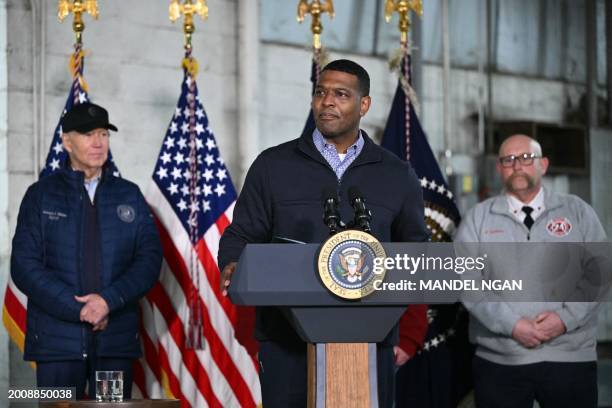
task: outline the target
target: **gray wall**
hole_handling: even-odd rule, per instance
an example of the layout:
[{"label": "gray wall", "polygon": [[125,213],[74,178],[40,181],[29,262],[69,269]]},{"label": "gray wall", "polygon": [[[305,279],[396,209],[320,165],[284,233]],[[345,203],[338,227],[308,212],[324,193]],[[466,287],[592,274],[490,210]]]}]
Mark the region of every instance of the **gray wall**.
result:
[{"label": "gray wall", "polygon": [[[8,182],[7,159],[8,152],[7,147],[7,104],[8,100],[7,89],[7,19],[6,0],[0,0],[0,293],[3,299],[6,286],[6,281],[8,273],[9,239],[8,214],[9,205],[8,202]],[[8,351],[9,341],[7,332],[2,328],[0,331],[0,395],[7,395],[7,390],[9,375],[9,355]]]},{"label": "gray wall", "polygon": [[[97,22],[86,16],[85,48],[92,52],[86,59],[85,74],[92,99],[108,108],[113,122],[121,129],[111,140],[111,147],[117,164],[124,176],[145,189],[180,91],[183,35],[181,23],[171,24],[167,16],[168,1],[99,1],[101,16]],[[28,185],[34,181],[48,150],[51,137],[66,99],[71,79],[67,67],[74,39],[70,21],[58,24],[54,0],[0,0],[0,287],[3,292],[8,274],[9,239],[13,234],[19,204]],[[309,108],[310,90],[310,44],[299,47],[258,41],[254,60],[250,60],[238,35],[239,30],[254,26],[238,21],[238,10],[246,2],[234,0],[209,0],[210,18],[206,23],[196,20],[197,31],[194,36],[194,54],[200,64],[199,91],[221,150],[234,180],[240,183],[252,157],[240,161],[241,137],[238,123],[244,112],[239,109],[239,65],[257,67],[259,72],[256,90],[259,123],[251,134],[257,151],[296,137],[302,129]],[[568,99],[576,104],[583,87],[571,83],[508,75],[496,74],[493,81],[496,118],[561,122]],[[476,128],[470,118],[486,93],[486,80],[475,70],[454,68],[451,73],[451,148],[456,154],[452,164],[458,173],[472,173],[476,167]],[[386,58],[331,52],[332,59],[347,56],[363,64],[372,75],[373,107],[362,124],[374,136],[383,130],[396,83],[395,75],[389,73]],[[425,64],[422,71],[421,118],[435,153],[443,151],[442,88],[442,70],[438,64]],[[612,236],[612,193],[609,182],[610,135],[594,135],[592,144],[598,156],[592,159],[607,164],[593,169],[590,181],[593,202],[608,231]],[[12,347],[10,372],[12,385],[33,382],[32,369],[20,360],[19,351]],[[5,330],[0,327],[0,396],[7,383],[8,342]],[[602,332],[612,339],[612,314]],[[561,179],[554,184],[571,192],[572,184]]]}]

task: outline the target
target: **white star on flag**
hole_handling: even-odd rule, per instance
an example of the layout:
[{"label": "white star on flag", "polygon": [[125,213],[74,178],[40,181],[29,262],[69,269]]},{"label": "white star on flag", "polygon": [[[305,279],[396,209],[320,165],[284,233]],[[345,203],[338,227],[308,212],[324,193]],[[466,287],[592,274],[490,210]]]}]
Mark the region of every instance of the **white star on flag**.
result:
[{"label": "white star on flag", "polygon": [[203,192],[205,197],[211,194],[212,194],[212,187],[208,184],[204,184],[204,190]]},{"label": "white star on flag", "polygon": [[213,173],[214,172],[210,169],[206,169],[203,175],[203,176],[206,180],[208,182],[212,179],[214,178]]},{"label": "white star on flag", "polygon": [[206,161],[207,166],[211,166],[213,165],[215,161],[212,154],[207,154],[205,158],[205,163]]},{"label": "white star on flag", "polygon": [[167,177],[167,169],[160,167],[158,170],[157,174],[160,179],[165,179],[163,178]]},{"label": "white star on flag", "polygon": [[178,185],[174,183],[171,183],[168,188],[168,192],[169,191],[171,195],[173,195],[178,193]]},{"label": "white star on flag", "polygon": [[175,139],[171,137],[168,137],[164,143],[165,147],[170,150],[171,149],[174,147]]},{"label": "white star on flag", "polygon": [[174,157],[174,161],[178,164],[182,164],[184,161],[184,155],[181,153],[179,152],[178,151]]},{"label": "white star on flag", "polygon": [[216,142],[215,144],[214,140],[213,140],[209,138],[206,142],[207,149],[210,150],[214,149],[216,146]]},{"label": "white star on flag", "polygon": [[58,142],[58,144],[57,142],[53,148],[53,149],[55,152],[55,154],[60,154],[62,152],[63,148],[62,144]]},{"label": "white star on flag", "polygon": [[182,175],[181,170],[178,168],[174,168],[172,172],[172,177],[175,179],[173,180],[179,179]]},{"label": "white star on flag", "polygon": [[217,179],[218,177],[219,181],[223,181],[226,177],[227,179],[227,171],[224,169],[219,169],[217,172]]},{"label": "white star on flag", "polygon": [[225,186],[219,183],[215,189],[216,194],[217,192],[217,196],[221,196],[221,195],[225,194]]},{"label": "white star on flag", "polygon": [[164,162],[162,163],[166,164],[171,161],[171,157],[170,153],[166,152],[164,152],[162,156],[159,158]]}]

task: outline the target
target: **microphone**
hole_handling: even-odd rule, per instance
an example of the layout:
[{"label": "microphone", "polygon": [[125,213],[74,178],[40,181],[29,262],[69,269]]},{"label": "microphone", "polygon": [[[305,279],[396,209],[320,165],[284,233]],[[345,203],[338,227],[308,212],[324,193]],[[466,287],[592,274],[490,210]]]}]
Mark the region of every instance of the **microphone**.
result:
[{"label": "microphone", "polygon": [[324,188],[322,192],[322,198],[324,210],[324,214],[323,218],[324,222],[330,230],[330,235],[333,235],[337,233],[341,226],[341,222],[340,215],[338,211],[338,202],[336,190],[333,188]]},{"label": "microphone", "polygon": [[365,200],[359,189],[355,185],[349,188],[348,192],[351,204],[355,212],[354,225],[365,232],[371,232],[370,222],[372,217],[371,211],[366,207]]}]

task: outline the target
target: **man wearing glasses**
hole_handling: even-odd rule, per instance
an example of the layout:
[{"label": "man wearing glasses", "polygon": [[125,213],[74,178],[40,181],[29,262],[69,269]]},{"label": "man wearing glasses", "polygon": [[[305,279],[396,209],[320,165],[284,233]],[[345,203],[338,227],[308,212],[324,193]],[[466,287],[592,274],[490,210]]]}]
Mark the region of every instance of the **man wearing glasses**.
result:
[{"label": "man wearing glasses", "polygon": [[[597,307],[595,303],[546,302],[487,302],[473,303],[465,302],[470,314],[470,339],[478,345],[473,364],[476,406],[481,407],[532,407],[535,399],[543,407],[597,407],[596,335]],[[526,135],[514,135],[505,140],[500,147],[497,168],[506,189],[503,193],[478,204],[467,213],[458,230],[455,241],[466,242],[598,242],[606,240],[605,232],[593,209],[577,196],[555,193],[542,186],[542,178],[546,173],[549,163],[542,153],[539,143]]]}]

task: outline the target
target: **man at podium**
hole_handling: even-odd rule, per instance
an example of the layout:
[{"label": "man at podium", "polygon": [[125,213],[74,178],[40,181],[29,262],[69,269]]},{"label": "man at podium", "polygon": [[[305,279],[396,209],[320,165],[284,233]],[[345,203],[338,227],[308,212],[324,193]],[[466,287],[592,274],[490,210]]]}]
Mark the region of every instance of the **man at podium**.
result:
[{"label": "man at podium", "polygon": [[[322,220],[323,206],[322,194],[330,191],[334,192],[340,218],[345,220],[352,219],[353,212],[348,191],[358,189],[372,212],[370,231],[380,242],[418,242],[428,240],[429,236],[425,223],[421,187],[410,165],[375,144],[359,126],[361,118],[368,113],[371,102],[369,94],[370,80],[364,68],[350,60],[336,60],[323,67],[312,98],[312,107],[316,128],[312,133],[305,133],[299,138],[266,150],[258,156],[249,170],[235,208],[233,222],[225,231],[220,241],[218,262],[222,271],[221,284],[225,294],[243,248],[250,243],[269,243],[277,236],[308,243],[321,243],[329,237],[330,231]],[[257,310],[256,325],[256,337],[260,344],[259,357],[263,404],[266,408],[275,407],[305,407],[307,400],[307,378],[306,345],[286,320],[278,308],[260,306]],[[377,346],[379,407],[392,407],[394,384],[394,346],[398,341],[397,327]]]}]

